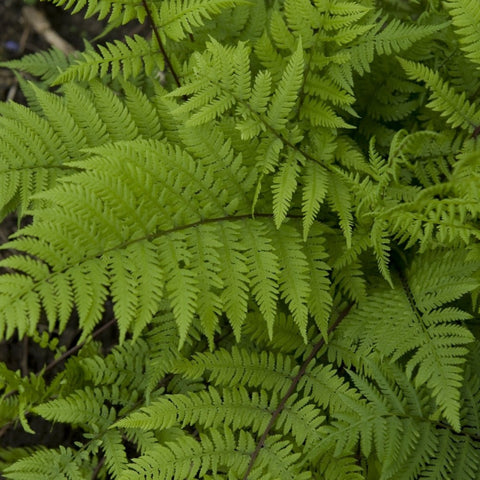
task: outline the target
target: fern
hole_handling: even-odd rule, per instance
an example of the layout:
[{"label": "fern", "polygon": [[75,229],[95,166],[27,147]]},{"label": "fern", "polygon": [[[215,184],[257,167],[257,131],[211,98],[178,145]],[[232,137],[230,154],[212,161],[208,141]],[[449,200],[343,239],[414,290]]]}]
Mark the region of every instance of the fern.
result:
[{"label": "fern", "polygon": [[[0,341],[32,343],[49,358],[37,371],[0,361],[0,468],[5,479],[239,479],[414,480],[427,478],[473,480],[480,476],[480,401],[478,307],[480,259],[480,176],[476,5],[469,1],[329,0],[242,1],[238,0],[50,0],[54,4],[89,17],[107,18],[110,29],[135,20],[146,24],[147,34],[96,46],[86,44],[84,52],[67,57],[52,49],[2,65],[30,74],[30,81],[19,79],[29,106],[7,103],[0,106],[0,217],[16,212],[22,226],[4,244],[0,268]],[[71,438],[35,438],[31,446],[12,446],[11,438],[21,431],[35,434],[42,422],[49,427],[59,422],[72,432]]]}]

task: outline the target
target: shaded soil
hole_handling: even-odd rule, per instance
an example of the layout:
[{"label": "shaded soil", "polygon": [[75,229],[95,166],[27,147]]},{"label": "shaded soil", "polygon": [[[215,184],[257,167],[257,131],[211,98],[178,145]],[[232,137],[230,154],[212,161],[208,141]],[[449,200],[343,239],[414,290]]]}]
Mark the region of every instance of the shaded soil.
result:
[{"label": "shaded soil", "polygon": [[[103,35],[106,24],[106,20],[100,21],[93,17],[88,19],[83,18],[82,13],[72,15],[64,10],[49,3],[37,2],[34,7],[43,13],[55,32],[77,49],[82,51],[85,39],[94,44],[122,38],[126,35],[141,34],[145,32],[145,26],[134,22]],[[53,46],[49,43],[30,26],[31,19],[27,18],[28,14],[23,10],[27,3],[23,0],[0,0],[0,62],[20,58],[24,55],[46,50]],[[0,100],[13,99],[17,101],[22,101],[22,97],[16,86],[15,76],[8,69],[0,68]]]}]

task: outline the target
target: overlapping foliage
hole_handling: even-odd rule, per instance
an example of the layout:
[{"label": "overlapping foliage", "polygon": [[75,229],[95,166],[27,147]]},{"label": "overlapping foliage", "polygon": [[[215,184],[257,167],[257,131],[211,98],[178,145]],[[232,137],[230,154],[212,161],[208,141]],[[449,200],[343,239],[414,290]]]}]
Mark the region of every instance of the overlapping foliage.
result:
[{"label": "overlapping foliage", "polygon": [[[54,4],[120,25],[135,19],[150,24],[150,33],[95,47],[65,59],[57,50],[34,55],[8,64],[39,79],[21,82],[30,107],[9,103],[0,106],[0,213],[32,218],[2,247],[11,253],[0,263],[0,340],[27,337],[50,351],[55,359],[40,372],[24,376],[0,363],[0,436],[13,427],[33,433],[31,418],[70,425],[76,440],[50,449],[42,445],[0,449],[0,469],[6,479],[263,479],[480,479],[480,332],[477,325],[480,285],[480,150],[476,140],[480,133],[478,31],[479,8],[473,0],[344,0],[51,0]],[[57,340],[75,320],[79,326],[78,344],[67,351]],[[118,329],[118,344],[106,351],[97,334],[107,327]]]}]

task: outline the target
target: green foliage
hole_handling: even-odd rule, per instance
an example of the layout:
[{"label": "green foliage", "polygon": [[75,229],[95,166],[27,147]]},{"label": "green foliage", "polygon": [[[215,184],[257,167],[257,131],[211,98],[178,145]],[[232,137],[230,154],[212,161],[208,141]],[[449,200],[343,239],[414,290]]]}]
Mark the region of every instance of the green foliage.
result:
[{"label": "green foliage", "polygon": [[[480,330],[478,326],[480,283],[480,194],[478,8],[475,1],[401,0],[49,0],[75,13],[107,19],[111,28],[136,20],[149,25],[150,33],[96,46],[87,44],[84,52],[67,57],[52,49],[7,64],[35,80],[20,80],[29,107],[10,102],[0,106],[0,218],[15,212],[23,224],[1,248],[7,252],[0,262],[0,340],[32,342],[50,358],[41,369],[30,372],[0,362],[0,470],[5,479],[257,479],[396,480],[439,479],[472,480],[480,478]],[[11,428],[34,434],[38,424],[66,424],[72,435],[48,447],[37,435],[29,445],[11,447],[4,441]],[[74,344],[67,346],[65,338],[74,331]],[[111,341],[100,341],[106,329]]]}]

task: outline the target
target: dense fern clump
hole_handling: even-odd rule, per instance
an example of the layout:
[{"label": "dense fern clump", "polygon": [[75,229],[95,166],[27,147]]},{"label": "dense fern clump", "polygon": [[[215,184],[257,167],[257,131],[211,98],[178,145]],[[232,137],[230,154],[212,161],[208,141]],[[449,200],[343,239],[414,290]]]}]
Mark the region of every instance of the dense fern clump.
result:
[{"label": "dense fern clump", "polygon": [[[0,213],[3,220],[12,211],[31,220],[1,247],[9,252],[0,263],[0,341],[26,337],[52,353],[52,361],[27,377],[0,362],[0,436],[17,427],[34,434],[34,419],[69,425],[73,433],[69,444],[0,447],[0,472],[9,480],[166,479],[297,479],[353,480],[480,479],[480,330],[478,326],[480,283],[480,32],[480,5],[473,0],[49,0],[75,13],[107,19],[112,28],[136,19],[149,25],[151,33],[93,47],[67,58],[54,49],[6,64],[37,79],[21,82],[29,107],[10,102],[0,105]],[[66,328],[78,325],[77,343],[67,348],[59,339]],[[118,332],[118,343],[106,349],[98,338],[106,328]]]}]

